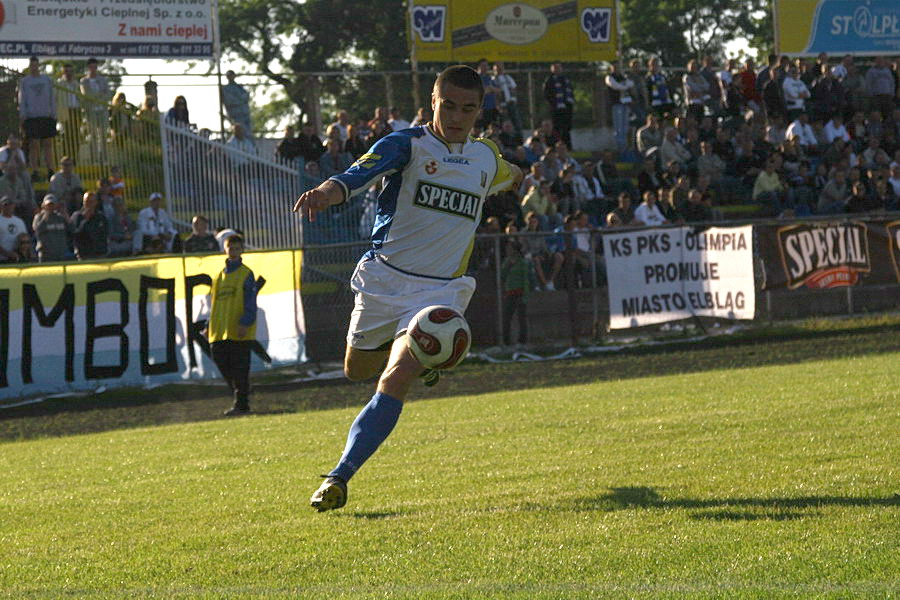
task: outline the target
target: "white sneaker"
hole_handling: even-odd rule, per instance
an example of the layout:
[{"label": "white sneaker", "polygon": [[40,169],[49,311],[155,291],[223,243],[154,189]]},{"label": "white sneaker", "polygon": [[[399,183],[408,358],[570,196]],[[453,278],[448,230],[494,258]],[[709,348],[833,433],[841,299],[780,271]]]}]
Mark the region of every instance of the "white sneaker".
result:
[{"label": "white sneaker", "polygon": [[545,286],[546,291],[555,291],[555,287],[552,281],[550,281],[546,283],[546,288]]}]

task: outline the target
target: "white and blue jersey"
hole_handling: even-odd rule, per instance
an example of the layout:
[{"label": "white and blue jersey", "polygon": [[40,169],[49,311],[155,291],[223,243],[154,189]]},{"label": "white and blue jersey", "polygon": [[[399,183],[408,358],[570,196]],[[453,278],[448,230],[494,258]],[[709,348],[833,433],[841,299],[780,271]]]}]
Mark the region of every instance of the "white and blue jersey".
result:
[{"label": "white and blue jersey", "polygon": [[384,178],[384,186],[379,196],[369,256],[376,256],[395,269],[425,277],[454,278],[465,273],[486,197],[508,187],[513,180],[507,163],[501,159],[496,145],[489,140],[469,138],[462,144],[447,144],[426,125],[395,132],[380,140],[345,172],[330,178],[343,186],[345,198],[364,191],[380,178]]}]

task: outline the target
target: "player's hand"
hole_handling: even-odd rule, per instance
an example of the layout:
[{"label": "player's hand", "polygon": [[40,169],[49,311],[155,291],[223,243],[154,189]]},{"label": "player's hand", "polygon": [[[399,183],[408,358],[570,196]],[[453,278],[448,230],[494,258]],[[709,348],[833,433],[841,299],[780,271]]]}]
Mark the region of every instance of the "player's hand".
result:
[{"label": "player's hand", "polygon": [[315,213],[324,210],[331,206],[331,201],[328,195],[317,187],[300,195],[293,208],[293,212],[300,212],[302,216],[307,216],[310,222],[315,222]]}]

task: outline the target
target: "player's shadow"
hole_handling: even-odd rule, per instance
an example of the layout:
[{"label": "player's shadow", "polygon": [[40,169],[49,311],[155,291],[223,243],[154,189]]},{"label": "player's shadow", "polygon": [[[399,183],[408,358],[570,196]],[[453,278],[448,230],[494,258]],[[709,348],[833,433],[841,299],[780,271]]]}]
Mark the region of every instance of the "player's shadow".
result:
[{"label": "player's shadow", "polygon": [[833,506],[860,507],[900,507],[900,494],[888,497],[843,496],[754,497],[732,497],[703,499],[662,497],[653,487],[617,487],[602,495],[585,497],[564,501],[563,506],[556,506],[555,510],[564,509],[576,512],[591,511],[608,512],[633,509],[685,509],[690,511],[689,517],[696,520],[741,521],[764,520],[792,520],[815,516],[818,509]]}]

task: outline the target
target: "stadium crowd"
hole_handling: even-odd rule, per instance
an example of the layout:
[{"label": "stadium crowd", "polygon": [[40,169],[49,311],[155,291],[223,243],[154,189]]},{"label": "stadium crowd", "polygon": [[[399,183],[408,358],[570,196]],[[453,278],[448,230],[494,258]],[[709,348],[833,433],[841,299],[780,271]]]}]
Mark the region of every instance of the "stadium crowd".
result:
[{"label": "stadium crowd", "polygon": [[[518,190],[491,196],[483,209],[482,233],[528,233],[515,248],[504,244],[504,257],[518,254],[531,265],[536,287],[553,290],[566,256],[583,265],[595,247],[590,234],[599,228],[700,222],[721,219],[729,206],[744,205],[748,215],[784,217],[897,210],[900,191],[900,123],[898,63],[879,56],[864,70],[848,55],[835,62],[822,53],[815,62],[773,55],[761,70],[749,59],[742,65],[731,59],[719,68],[710,57],[688,63],[682,76],[665,73],[659,60],[631,61],[626,71],[613,64],[604,79],[611,110],[615,145],[595,155],[572,156],[571,128],[575,103],[573,85],[560,63],[551,65],[543,85],[546,117],[532,130],[524,130],[517,97],[518,84],[501,63],[479,62],[477,67],[486,88],[483,110],[473,135],[492,139],[506,159],[528,173]],[[25,143],[13,132],[0,150],[0,200],[3,204],[0,261],[59,260],[147,253],[214,249],[206,218],[196,216],[191,237],[183,241],[155,193],[134,220],[126,211],[122,170],[114,167],[93,186],[85,186],[74,170],[74,151],[52,171],[50,140],[60,130],[70,143],[86,130],[90,139],[114,139],[127,134],[129,125],[113,110],[125,97],[112,92],[95,59],[87,62],[88,72],[78,79],[67,64],[54,86],[35,57],[20,82],[18,98]],[[348,167],[384,135],[429,121],[429,110],[421,107],[409,122],[397,108],[376,107],[371,117],[354,117],[340,109],[321,137],[310,123],[288,127],[276,150],[277,157],[302,166],[306,186],[311,187]],[[221,95],[234,132],[225,145],[252,154],[258,152],[249,117],[249,96],[230,70]],[[377,188],[337,209],[351,216],[361,240],[371,232]],[[179,95],[165,116],[167,122],[191,127],[186,98]],[[49,193],[38,199],[30,184],[41,179],[41,161],[50,179]],[[155,98],[148,95],[137,115],[159,116]],[[476,253],[472,265],[487,259]],[[90,96],[97,103],[80,103]]]}]

